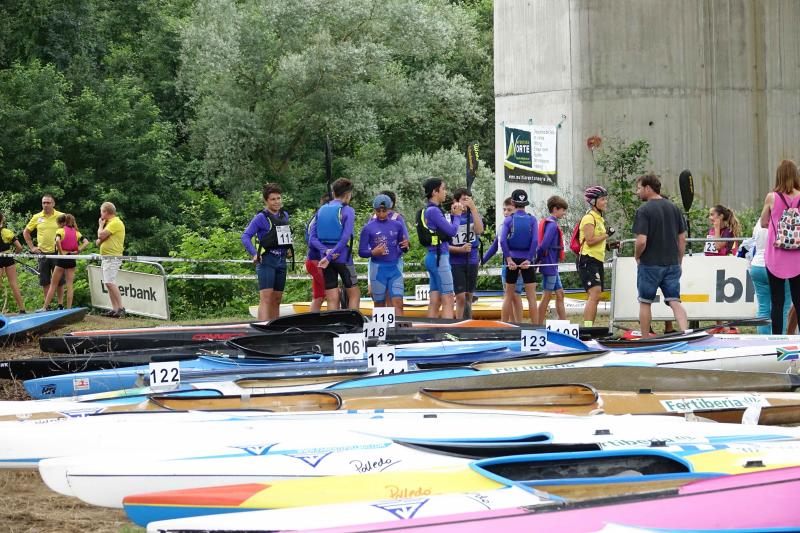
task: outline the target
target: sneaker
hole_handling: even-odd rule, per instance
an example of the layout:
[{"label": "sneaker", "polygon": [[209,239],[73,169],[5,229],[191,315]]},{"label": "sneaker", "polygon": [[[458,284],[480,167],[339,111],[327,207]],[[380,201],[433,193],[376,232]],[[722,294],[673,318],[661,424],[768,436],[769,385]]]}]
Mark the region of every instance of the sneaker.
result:
[{"label": "sneaker", "polygon": [[36,313],[48,312],[49,310],[49,309],[44,307],[42,308],[36,309],[35,312]]},{"label": "sneaker", "polygon": [[115,310],[111,309],[113,310],[109,310],[101,314],[100,316],[107,317],[115,317]]},{"label": "sneaker", "polygon": [[126,316],[126,312],[125,308],[120,308],[120,309],[116,311],[116,317],[119,318],[125,318]]},{"label": "sneaker", "polygon": [[61,304],[60,303],[57,307],[57,310],[64,310],[64,306]]},{"label": "sneaker", "polygon": [[19,309],[18,314],[22,315],[27,314],[26,310],[20,310]]}]

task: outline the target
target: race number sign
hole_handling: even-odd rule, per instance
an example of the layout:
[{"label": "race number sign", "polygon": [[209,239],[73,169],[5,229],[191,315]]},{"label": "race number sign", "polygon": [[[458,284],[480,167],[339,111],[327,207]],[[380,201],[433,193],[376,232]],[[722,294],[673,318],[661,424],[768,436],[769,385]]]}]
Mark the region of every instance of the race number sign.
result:
[{"label": "race number sign", "polygon": [[153,362],[149,364],[148,371],[151,391],[156,392],[170,391],[179,388],[180,384],[180,370],[178,361],[170,361],[168,362]]},{"label": "race number sign", "polygon": [[381,323],[385,324],[389,327],[395,327],[395,307],[377,307],[373,308],[372,317],[372,321],[376,323]]},{"label": "race number sign", "polygon": [[521,351],[531,351],[545,348],[547,343],[547,334],[545,330],[541,329],[523,329],[521,332]]},{"label": "race number sign", "polygon": [[402,373],[408,371],[408,364],[406,360],[401,360],[397,359],[394,346],[379,346],[368,348],[368,366],[375,368],[379,375]]},{"label": "race number sign", "polygon": [[580,329],[578,324],[573,324],[566,320],[547,320],[545,324],[546,329],[572,336],[576,338],[580,338]]},{"label": "race number sign", "polygon": [[289,245],[293,244],[293,240],[290,226],[276,226],[276,234],[279,245]]},{"label": "race number sign", "polygon": [[385,323],[372,321],[368,322],[364,325],[364,337],[369,338],[376,338],[380,340],[385,340],[387,335],[388,325]]},{"label": "race number sign", "polygon": [[455,246],[460,246],[471,242],[475,239],[474,224],[470,222],[468,230],[466,223],[459,225],[456,235],[452,238],[451,243]]},{"label": "race number sign", "polygon": [[333,341],[334,354],[334,361],[355,360],[363,359],[366,351],[366,341],[365,336],[361,333],[339,334]]},{"label": "race number sign", "polygon": [[430,294],[430,285],[427,284],[423,285],[415,285],[415,300],[422,300],[426,301],[429,300]]}]

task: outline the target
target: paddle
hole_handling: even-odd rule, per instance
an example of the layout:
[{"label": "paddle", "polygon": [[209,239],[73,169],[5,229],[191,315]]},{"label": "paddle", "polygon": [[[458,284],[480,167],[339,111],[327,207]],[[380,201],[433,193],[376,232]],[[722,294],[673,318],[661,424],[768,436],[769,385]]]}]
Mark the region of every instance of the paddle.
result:
[{"label": "paddle", "polygon": [[[478,144],[473,142],[467,144],[466,151],[466,186],[469,196],[472,197],[471,187],[475,179],[478,168]],[[471,298],[465,298],[464,311],[463,319],[472,319],[472,303]],[[471,275],[472,266],[470,253],[467,257],[467,287],[469,287],[469,282]],[[466,226],[467,230],[467,237],[470,237],[470,224],[471,212],[467,210]]]},{"label": "paddle", "polygon": [[23,262],[18,259],[15,259],[15,262],[22,268],[32,274],[36,276],[39,276],[39,271],[33,267]]},{"label": "paddle", "polygon": [[[691,238],[689,214],[693,201],[694,196],[693,179],[691,172],[687,169],[680,173],[679,180],[679,185],[687,226],[687,238]],[[692,250],[690,242],[689,246],[690,256]]]}]

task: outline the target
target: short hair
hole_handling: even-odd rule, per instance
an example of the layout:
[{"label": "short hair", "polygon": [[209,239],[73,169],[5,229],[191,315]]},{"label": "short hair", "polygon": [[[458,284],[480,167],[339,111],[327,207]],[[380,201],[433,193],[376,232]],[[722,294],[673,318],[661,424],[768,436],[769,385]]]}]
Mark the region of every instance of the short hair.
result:
[{"label": "short hair", "polygon": [[461,197],[464,196],[468,196],[472,197],[470,192],[467,188],[463,187],[458,187],[453,193],[453,197],[455,201],[460,201]]},{"label": "short hair", "polygon": [[513,199],[514,198],[508,197],[504,200],[503,205],[506,206],[513,206],[515,205]]},{"label": "short hair", "polygon": [[423,188],[425,192],[426,198],[430,199],[434,191],[438,190],[444,182],[441,178],[432,177],[426,180],[423,184]]},{"label": "short hair", "polygon": [[331,186],[334,197],[336,198],[340,197],[353,190],[353,183],[349,179],[345,178],[339,178],[333,182],[332,186]]},{"label": "short hair", "polygon": [[103,202],[101,205],[101,211],[108,212],[106,213],[116,214],[116,208],[114,204],[110,202]]},{"label": "short hair", "polygon": [[558,208],[567,209],[568,207],[567,201],[563,198],[557,195],[555,195],[550,197],[547,201],[547,206],[548,212],[552,213],[554,209]]},{"label": "short hair", "polygon": [[268,183],[263,186],[262,193],[263,198],[266,202],[271,194],[282,194],[282,190],[279,184],[275,183]]},{"label": "short hair", "polygon": [[389,197],[392,203],[392,208],[394,208],[395,207],[397,203],[397,199],[396,194],[394,191],[387,190],[383,191],[382,191],[378,194],[383,194]]},{"label": "short hair", "polygon": [[661,188],[661,183],[660,179],[657,175],[653,173],[649,173],[638,177],[637,181],[642,187],[649,186],[656,194],[660,194]]},{"label": "short hair", "polygon": [[42,196],[42,198],[49,198],[55,202],[55,198],[53,194],[49,192],[45,192]]}]

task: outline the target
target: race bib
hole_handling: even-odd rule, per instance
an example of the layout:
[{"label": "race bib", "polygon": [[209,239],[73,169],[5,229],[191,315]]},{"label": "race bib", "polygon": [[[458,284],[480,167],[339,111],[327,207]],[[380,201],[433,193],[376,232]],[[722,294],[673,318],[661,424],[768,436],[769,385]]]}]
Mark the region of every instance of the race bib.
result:
[{"label": "race bib", "polygon": [[470,223],[468,230],[466,223],[459,225],[458,230],[456,234],[452,239],[452,245],[458,246],[466,244],[473,241],[475,237],[474,228],[474,224]]},{"label": "race bib", "polygon": [[717,242],[709,241],[705,243],[704,250],[705,253],[714,253],[714,254],[718,253],[716,246]]},{"label": "race bib", "polygon": [[277,239],[279,245],[289,245],[293,244],[293,241],[290,226],[275,226],[276,228]]}]

